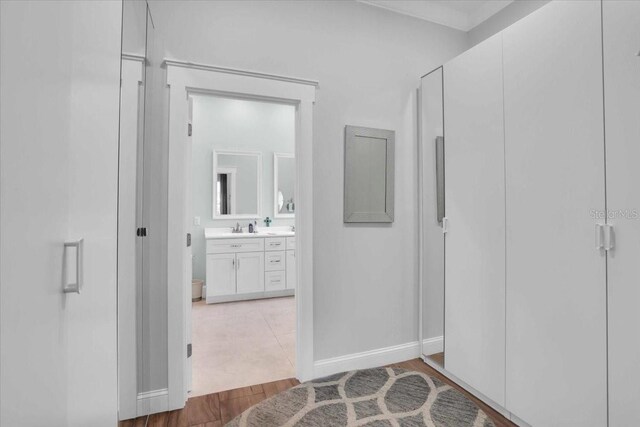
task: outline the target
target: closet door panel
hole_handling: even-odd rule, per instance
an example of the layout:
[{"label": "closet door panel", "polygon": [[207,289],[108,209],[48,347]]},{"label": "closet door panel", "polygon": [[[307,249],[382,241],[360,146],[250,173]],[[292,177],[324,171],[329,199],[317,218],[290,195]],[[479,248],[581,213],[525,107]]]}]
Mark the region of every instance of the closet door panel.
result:
[{"label": "closet door panel", "polygon": [[607,170],[607,208],[611,214],[606,222],[613,225],[616,235],[616,243],[608,258],[609,398],[610,427],[640,426],[640,413],[638,406],[640,399],[640,340],[638,330],[640,323],[640,220],[637,216],[640,209],[640,165],[640,59],[637,55],[640,50],[640,2],[604,1],[603,6],[604,77]]},{"label": "closet door panel", "polygon": [[605,206],[601,26],[600,1],[560,1],[551,3],[504,31],[504,91],[506,166],[506,246],[507,256],[506,279],[506,408],[533,426],[605,426],[607,422],[606,331],[606,281],[604,252],[595,249],[595,219],[591,214],[593,210],[603,211]]},{"label": "closet door panel", "polygon": [[502,38],[498,35],[473,48],[444,66],[445,168],[445,205],[449,228],[445,240],[445,369],[500,405],[504,405],[505,262],[504,147],[502,81]]}]

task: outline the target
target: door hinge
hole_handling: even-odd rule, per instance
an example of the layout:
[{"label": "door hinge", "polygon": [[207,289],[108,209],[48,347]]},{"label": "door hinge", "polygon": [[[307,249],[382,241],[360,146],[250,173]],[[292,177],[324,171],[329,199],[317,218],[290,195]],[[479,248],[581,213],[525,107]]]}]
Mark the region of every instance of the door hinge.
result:
[{"label": "door hinge", "polygon": [[192,123],[188,123],[188,136],[192,136]]},{"label": "door hinge", "polygon": [[137,228],[136,235],[139,237],[146,237],[147,235],[147,231],[146,227],[139,227],[141,228]]},{"label": "door hinge", "polygon": [[190,247],[191,245],[191,233],[187,233],[187,236],[186,241],[187,245],[185,246]]},{"label": "door hinge", "polygon": [[192,344],[190,343],[188,344],[187,345],[187,358],[190,358],[192,355]]},{"label": "door hinge", "polygon": [[443,217],[442,220],[442,233],[445,234],[448,232],[449,228],[449,221],[447,217]]}]

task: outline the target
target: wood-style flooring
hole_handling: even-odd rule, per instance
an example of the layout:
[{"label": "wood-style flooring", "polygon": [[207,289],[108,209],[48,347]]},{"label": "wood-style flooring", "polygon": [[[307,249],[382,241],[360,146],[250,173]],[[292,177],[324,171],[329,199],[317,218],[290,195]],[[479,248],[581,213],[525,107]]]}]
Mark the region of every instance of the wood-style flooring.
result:
[{"label": "wood-style flooring", "polygon": [[441,353],[437,353],[427,356],[427,358],[439,365],[439,366],[444,367],[444,354],[442,351]]},{"label": "wood-style flooring", "polygon": [[[120,422],[118,427],[171,427],[221,427],[245,410],[257,403],[278,393],[299,384],[296,379],[288,379],[273,382],[190,398],[183,409]],[[414,359],[407,361],[390,365],[391,366],[422,372],[437,378],[459,390],[485,411],[497,427],[518,427],[491,408],[474,397],[452,381],[429,366],[419,359]]]}]

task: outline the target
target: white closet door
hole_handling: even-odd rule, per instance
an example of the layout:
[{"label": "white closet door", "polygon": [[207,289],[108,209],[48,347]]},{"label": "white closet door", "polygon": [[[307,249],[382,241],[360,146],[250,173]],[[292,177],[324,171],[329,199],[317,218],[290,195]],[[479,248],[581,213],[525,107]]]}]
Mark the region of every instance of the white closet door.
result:
[{"label": "white closet door", "polygon": [[614,215],[607,220],[613,225],[616,235],[615,247],[608,258],[609,346],[609,405],[610,427],[640,426],[640,412],[637,407],[640,402],[640,340],[638,330],[640,323],[640,220],[637,216],[640,211],[640,166],[640,59],[637,55],[640,50],[640,2],[604,1],[603,6],[603,19],[606,151],[607,155],[607,208]]},{"label": "white closet door", "polygon": [[502,35],[497,35],[460,56],[444,66],[445,168],[445,203],[449,229],[445,242],[445,368],[465,382],[499,404],[504,405],[505,269],[504,139],[503,126],[502,68]]},{"label": "white closet door", "polygon": [[506,326],[506,408],[534,426],[607,426],[606,332],[606,283],[604,254],[595,248],[595,225],[598,221],[591,216],[592,210],[603,211],[605,207],[601,24],[600,1],[560,1],[551,3],[504,31],[504,77],[506,156],[507,291]]}]

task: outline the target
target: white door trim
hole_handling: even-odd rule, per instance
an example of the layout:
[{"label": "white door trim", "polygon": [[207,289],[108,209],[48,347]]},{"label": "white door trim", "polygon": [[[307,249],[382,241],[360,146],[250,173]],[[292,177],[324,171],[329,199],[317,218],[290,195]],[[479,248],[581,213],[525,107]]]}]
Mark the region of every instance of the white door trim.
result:
[{"label": "white door trim", "polygon": [[195,64],[172,60],[165,60],[169,94],[168,219],[168,259],[167,270],[168,292],[168,393],[169,409],[182,408],[187,398],[185,377],[186,365],[186,345],[188,341],[185,330],[187,312],[184,288],[192,279],[185,276],[185,263],[192,261],[185,259],[185,244],[186,228],[185,214],[186,202],[184,192],[188,177],[185,158],[187,139],[188,106],[187,99],[189,93],[205,93],[276,101],[296,105],[296,212],[297,268],[298,286],[296,292],[297,321],[296,336],[296,375],[299,380],[304,381],[313,378],[313,249],[313,205],[312,118],[317,82],[313,81],[233,69]]}]

